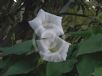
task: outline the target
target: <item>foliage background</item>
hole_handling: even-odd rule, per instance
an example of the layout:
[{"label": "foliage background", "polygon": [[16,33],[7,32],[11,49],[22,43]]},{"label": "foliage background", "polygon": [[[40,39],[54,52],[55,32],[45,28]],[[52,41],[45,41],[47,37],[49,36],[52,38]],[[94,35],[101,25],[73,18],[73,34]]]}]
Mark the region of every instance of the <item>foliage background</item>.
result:
[{"label": "foliage background", "polygon": [[[17,0],[17,3],[12,0],[0,0],[0,52],[0,76],[102,76],[102,26],[102,1],[100,0],[91,0],[88,2],[84,0]],[[67,60],[63,62],[56,63],[52,63],[44,61],[40,58],[39,54],[34,52],[35,48],[34,46],[33,48],[32,42],[31,40],[33,35],[33,31],[30,26],[29,27],[28,21],[34,18],[40,8],[57,15],[63,16],[63,26],[65,34],[65,38],[67,41],[72,43],[72,45],[69,50]]]}]

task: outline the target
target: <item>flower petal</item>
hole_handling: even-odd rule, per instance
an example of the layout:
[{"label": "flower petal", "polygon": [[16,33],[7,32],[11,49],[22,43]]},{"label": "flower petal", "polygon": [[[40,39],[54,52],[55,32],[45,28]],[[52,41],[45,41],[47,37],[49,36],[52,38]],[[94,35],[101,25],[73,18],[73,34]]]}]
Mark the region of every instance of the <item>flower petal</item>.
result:
[{"label": "flower petal", "polygon": [[52,31],[54,30],[48,29],[47,29],[42,33],[41,38],[47,38],[54,39],[55,35],[56,34]]},{"label": "flower petal", "polygon": [[[45,17],[46,22],[55,24],[54,30],[57,34],[58,35],[63,35],[64,33],[62,26],[62,17],[61,16],[57,16],[53,14],[46,12],[46,19]],[[56,32],[56,30],[57,30],[57,31]]]},{"label": "flower petal", "polygon": [[29,21],[29,23],[32,28],[38,36],[42,36],[41,35],[45,30],[45,29],[42,25],[42,23],[40,19],[38,18],[34,18],[33,20]]},{"label": "flower petal", "polygon": [[45,20],[46,15],[45,17],[46,13],[43,9],[40,9],[38,12],[37,17],[41,19],[43,23]]}]

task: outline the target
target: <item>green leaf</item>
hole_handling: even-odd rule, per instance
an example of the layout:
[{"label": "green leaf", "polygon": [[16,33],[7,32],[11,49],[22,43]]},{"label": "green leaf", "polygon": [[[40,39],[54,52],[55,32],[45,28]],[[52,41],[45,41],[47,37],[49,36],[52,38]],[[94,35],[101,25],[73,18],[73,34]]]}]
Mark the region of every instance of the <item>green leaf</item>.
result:
[{"label": "green leaf", "polygon": [[95,76],[102,76],[102,67],[97,67],[95,70]]},{"label": "green leaf", "polygon": [[80,42],[79,46],[79,50],[77,55],[81,55],[85,54],[98,52],[102,51],[102,34],[98,34],[98,35],[91,36],[91,37],[84,41]]},{"label": "green leaf", "polygon": [[32,62],[26,61],[21,61],[17,62],[8,68],[7,72],[2,76],[5,76],[17,74],[23,74],[31,72],[34,68],[34,64],[30,63]]},{"label": "green leaf", "polygon": [[79,74],[79,76],[91,76],[94,71],[94,70],[97,65],[97,61],[95,60],[93,60],[95,59],[90,56],[86,56],[88,55],[81,57],[81,59],[77,65],[77,69]]},{"label": "green leaf", "polygon": [[76,62],[76,60],[74,59],[72,60],[67,60],[69,61],[55,63],[49,62],[47,64],[47,71],[46,76],[59,76],[63,73],[69,72],[73,69],[74,65]]},{"label": "green leaf", "polygon": [[16,44],[14,46],[10,47],[0,47],[0,52],[1,50],[4,54],[8,55],[9,54],[15,54],[20,55],[25,53],[31,51],[32,47],[32,42],[33,41],[29,40],[22,43]]},{"label": "green leaf", "polygon": [[4,69],[5,66],[7,66],[7,64],[11,63],[9,59],[10,58],[8,58],[4,60],[0,60],[0,69]]}]

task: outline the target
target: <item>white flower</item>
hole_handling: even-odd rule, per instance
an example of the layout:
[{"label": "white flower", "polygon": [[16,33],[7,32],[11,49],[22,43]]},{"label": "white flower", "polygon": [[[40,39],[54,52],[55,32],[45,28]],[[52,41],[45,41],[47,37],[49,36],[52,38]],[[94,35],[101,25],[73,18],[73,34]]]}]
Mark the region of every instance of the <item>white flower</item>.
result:
[{"label": "white flower", "polygon": [[[30,25],[35,32],[35,33],[39,38],[41,40],[35,40],[35,38],[33,38],[33,44],[36,48],[37,47],[36,51],[39,52],[39,53],[43,60],[45,60],[51,62],[56,62],[65,61],[67,56],[68,49],[71,44],[67,42],[60,38],[59,37],[59,36],[64,34],[64,32],[61,24],[62,22],[62,17],[58,16],[48,13],[41,9],[41,11],[40,9],[37,15],[37,17],[30,21],[29,22]],[[36,42],[36,46],[35,44]]]},{"label": "white flower", "polygon": [[55,36],[51,38],[47,38],[35,41],[37,42],[38,50],[40,51],[38,51],[43,60],[45,60],[51,62],[56,62],[65,61],[66,59],[68,50],[70,43],[68,43],[63,40],[55,35],[52,36]]},{"label": "white flower", "polygon": [[62,23],[62,17],[58,16],[48,13],[41,9],[40,9],[37,15],[37,17],[30,21],[29,22],[30,26],[34,29],[36,34],[40,37],[43,38],[42,35],[42,33],[46,31],[48,29],[53,31],[57,36],[65,34],[64,33],[61,23]]}]

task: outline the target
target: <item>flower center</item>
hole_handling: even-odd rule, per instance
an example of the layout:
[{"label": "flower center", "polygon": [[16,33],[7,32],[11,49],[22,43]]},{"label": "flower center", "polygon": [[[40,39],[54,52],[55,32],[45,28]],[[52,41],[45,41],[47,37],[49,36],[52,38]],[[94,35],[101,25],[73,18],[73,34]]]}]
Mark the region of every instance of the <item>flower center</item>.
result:
[{"label": "flower center", "polygon": [[52,29],[55,25],[56,24],[45,22],[44,21],[43,26],[47,29]]},{"label": "flower center", "polygon": [[50,52],[54,52],[58,51],[58,44],[55,43],[55,39],[54,41],[50,43],[50,47],[49,48]]},{"label": "flower center", "polygon": [[54,52],[58,51],[55,47],[53,48],[48,49],[51,51],[49,52]]}]

